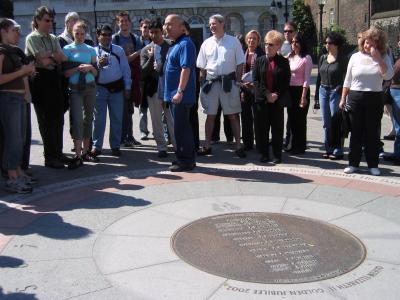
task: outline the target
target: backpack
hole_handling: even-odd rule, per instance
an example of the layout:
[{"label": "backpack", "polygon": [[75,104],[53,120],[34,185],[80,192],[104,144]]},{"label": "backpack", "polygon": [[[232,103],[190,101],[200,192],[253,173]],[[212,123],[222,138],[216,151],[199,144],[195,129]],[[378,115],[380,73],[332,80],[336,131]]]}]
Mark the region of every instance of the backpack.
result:
[{"label": "backpack", "polygon": [[[136,39],[134,35],[135,34],[130,33],[130,35],[132,42],[134,46],[135,52],[136,50]],[[120,34],[118,33],[116,34],[115,35],[115,39],[116,45],[120,46]]]}]

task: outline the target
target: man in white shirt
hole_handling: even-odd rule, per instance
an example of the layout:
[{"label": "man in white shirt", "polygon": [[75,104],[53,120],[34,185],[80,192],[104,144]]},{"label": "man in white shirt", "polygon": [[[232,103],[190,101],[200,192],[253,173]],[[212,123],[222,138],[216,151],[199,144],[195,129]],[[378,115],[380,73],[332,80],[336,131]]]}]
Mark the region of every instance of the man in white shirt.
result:
[{"label": "man in white shirt", "polygon": [[224,19],[222,15],[217,14],[210,17],[209,22],[210,29],[212,36],[204,41],[200,49],[196,64],[200,71],[200,80],[204,81],[200,93],[200,100],[204,111],[207,115],[205,127],[206,138],[205,145],[198,151],[198,155],[206,155],[211,154],[211,138],[214,126],[215,118],[218,110],[218,106],[221,105],[224,114],[228,116],[236,142],[236,155],[242,158],[247,157],[240,143],[240,128],[239,113],[241,112],[240,91],[237,81],[241,79],[242,66],[244,62],[244,55],[241,44],[236,37],[225,34],[224,25]]},{"label": "man in white shirt", "polygon": [[297,25],[292,21],[288,21],[290,22],[286,22],[284,26],[284,34],[285,40],[281,47],[280,52],[282,56],[287,57],[292,51],[291,45],[292,41],[293,38],[297,31]]}]

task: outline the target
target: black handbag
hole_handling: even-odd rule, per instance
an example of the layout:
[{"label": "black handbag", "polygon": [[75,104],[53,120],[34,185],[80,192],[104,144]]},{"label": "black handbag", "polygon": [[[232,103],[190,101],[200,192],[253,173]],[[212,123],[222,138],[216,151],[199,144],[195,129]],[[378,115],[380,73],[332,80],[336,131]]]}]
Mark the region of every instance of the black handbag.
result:
[{"label": "black handbag", "polygon": [[104,84],[102,84],[98,83],[98,85],[102,86],[106,88],[107,88],[110,93],[116,93],[121,91],[124,90],[125,87],[123,78],[121,77],[120,79]]},{"label": "black handbag", "polygon": [[392,105],[394,100],[392,96],[391,95],[390,90],[390,86],[389,86],[385,88],[384,87],[383,94],[383,103],[386,104]]}]

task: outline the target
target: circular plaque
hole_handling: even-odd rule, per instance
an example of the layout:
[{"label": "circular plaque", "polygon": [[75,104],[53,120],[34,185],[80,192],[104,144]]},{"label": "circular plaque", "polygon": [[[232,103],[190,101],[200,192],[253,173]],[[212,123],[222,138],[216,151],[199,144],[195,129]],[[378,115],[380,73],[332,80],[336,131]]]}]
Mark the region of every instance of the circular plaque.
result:
[{"label": "circular plaque", "polygon": [[361,241],[350,233],[333,225],[313,219],[298,216],[274,213],[262,213],[251,212],[247,213],[236,213],[213,216],[197,220],[181,228],[175,232],[171,240],[172,247],[177,255],[186,262],[206,272],[226,278],[242,281],[271,284],[302,283],[318,281],[338,276],[348,272],[355,268],[365,259],[366,251]]}]

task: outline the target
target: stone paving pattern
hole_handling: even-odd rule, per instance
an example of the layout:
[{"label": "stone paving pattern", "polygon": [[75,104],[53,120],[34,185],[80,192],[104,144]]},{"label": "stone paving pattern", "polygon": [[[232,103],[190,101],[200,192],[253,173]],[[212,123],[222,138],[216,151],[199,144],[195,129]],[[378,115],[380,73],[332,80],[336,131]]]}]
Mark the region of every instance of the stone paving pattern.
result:
[{"label": "stone paving pattern", "polygon": [[[166,160],[157,158],[153,139],[136,148],[123,150],[123,156],[119,158],[108,156],[107,143],[100,164],[87,164],[76,171],[47,169],[43,167],[41,139],[35,123],[34,127],[32,153],[32,169],[40,180],[32,195],[18,196],[0,192],[0,299],[217,299],[384,299],[398,299],[400,274],[400,167],[381,162],[382,177],[369,176],[364,162],[361,174],[342,174],[347,161],[322,161],[322,127],[320,113],[314,114],[310,108],[308,138],[310,148],[306,155],[297,157],[283,156],[283,164],[275,166],[258,163],[258,155],[252,150],[246,159],[235,158],[231,146],[223,142],[214,146],[213,156],[199,158],[198,167],[191,173],[171,173],[166,170],[173,157],[172,152]],[[236,281],[203,272],[182,261],[170,248],[170,238],[177,229],[199,218],[232,212],[246,212],[250,211],[271,212],[290,214],[313,218],[339,226],[357,236],[367,248],[366,260],[356,269],[339,277],[314,283],[285,285],[277,284],[270,285]],[[64,151],[68,153],[72,145],[66,129]],[[137,114],[134,114],[135,136],[139,138]],[[388,130],[388,120],[384,118],[382,133]],[[200,113],[200,128],[204,128],[204,116]],[[388,142],[384,149],[391,149],[394,142]]]}]

